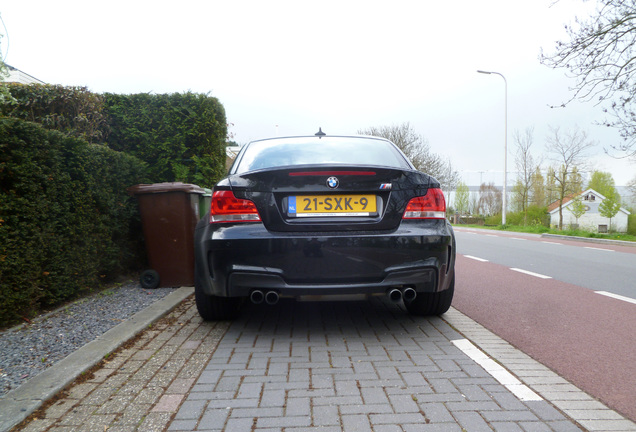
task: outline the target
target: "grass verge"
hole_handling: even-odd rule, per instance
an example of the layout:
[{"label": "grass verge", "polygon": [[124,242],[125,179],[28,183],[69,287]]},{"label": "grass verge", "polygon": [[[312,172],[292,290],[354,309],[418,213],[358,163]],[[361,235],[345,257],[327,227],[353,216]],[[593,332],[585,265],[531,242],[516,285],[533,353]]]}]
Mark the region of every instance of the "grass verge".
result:
[{"label": "grass verge", "polygon": [[552,234],[577,237],[592,238],[627,241],[636,242],[636,236],[623,233],[613,233],[603,234],[591,232],[583,230],[574,230],[570,229],[564,230],[551,229],[541,225],[522,226],[512,225],[495,225],[491,226],[475,225],[454,225],[457,226],[481,229],[487,229],[504,231],[528,233],[541,234],[547,233]]}]

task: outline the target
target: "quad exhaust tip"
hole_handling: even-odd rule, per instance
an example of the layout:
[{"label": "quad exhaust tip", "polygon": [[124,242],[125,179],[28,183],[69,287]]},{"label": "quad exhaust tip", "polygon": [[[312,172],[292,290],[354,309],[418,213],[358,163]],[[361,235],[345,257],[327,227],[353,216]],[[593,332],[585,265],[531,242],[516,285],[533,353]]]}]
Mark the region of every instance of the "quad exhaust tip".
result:
[{"label": "quad exhaust tip", "polygon": [[402,296],[405,302],[406,301],[412,301],[417,297],[417,293],[414,288],[408,287],[402,291]]},{"label": "quad exhaust tip", "polygon": [[253,290],[250,296],[250,299],[253,304],[261,304],[265,299],[265,295],[262,291],[258,290]]},{"label": "quad exhaust tip", "polygon": [[275,291],[269,291],[265,293],[260,290],[253,290],[250,295],[250,301],[254,304],[260,304],[264,302],[269,305],[274,305],[278,303],[279,299],[279,294]]},{"label": "quad exhaust tip", "polygon": [[268,291],[265,296],[265,302],[269,305],[274,305],[278,303],[279,299],[279,294],[275,291]]},{"label": "quad exhaust tip", "polygon": [[387,294],[390,300],[394,303],[398,303],[402,300],[409,302],[414,300],[417,296],[417,293],[414,288],[408,287],[401,290],[396,288],[390,289]]},{"label": "quad exhaust tip", "polygon": [[393,289],[389,290],[388,295],[389,298],[392,302],[397,303],[401,301],[402,299],[402,292],[398,289]]}]

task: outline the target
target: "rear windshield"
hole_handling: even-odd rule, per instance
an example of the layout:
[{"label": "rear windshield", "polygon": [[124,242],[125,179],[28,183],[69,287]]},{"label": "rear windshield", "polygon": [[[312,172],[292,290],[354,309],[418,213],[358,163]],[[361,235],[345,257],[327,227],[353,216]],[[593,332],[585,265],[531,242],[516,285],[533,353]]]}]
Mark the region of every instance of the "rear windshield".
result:
[{"label": "rear windshield", "polygon": [[392,167],[402,169],[412,169],[403,155],[389,142],[378,139],[358,137],[331,137],[317,138],[309,137],[307,138],[283,138],[251,142],[240,157],[237,165],[233,167],[232,172],[238,174],[250,171],[282,166],[309,165],[315,164],[348,165],[367,165]]}]

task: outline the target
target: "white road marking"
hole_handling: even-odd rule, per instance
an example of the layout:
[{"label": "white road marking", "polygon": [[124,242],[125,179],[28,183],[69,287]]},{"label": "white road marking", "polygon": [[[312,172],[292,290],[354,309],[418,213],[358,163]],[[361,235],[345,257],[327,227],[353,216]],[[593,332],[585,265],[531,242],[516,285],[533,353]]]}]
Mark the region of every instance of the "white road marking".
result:
[{"label": "white road marking", "polygon": [[467,339],[460,339],[451,341],[454,345],[474,361],[482,367],[492,376],[514,394],[518,398],[522,401],[539,401],[543,400],[542,398],[519,380],[499,364],[494,361]]},{"label": "white road marking", "polygon": [[523,238],[509,237],[513,240],[527,241],[527,239]]},{"label": "white road marking", "polygon": [[558,245],[564,245],[561,243],[554,242],[548,241],[542,241],[540,242],[549,244]]},{"label": "white road marking", "polygon": [[616,299],[631,303],[636,304],[636,299],[634,299],[627,297],[619,295],[604,291],[594,291],[598,294],[602,295]]},{"label": "white road marking", "polygon": [[601,251],[614,252],[614,250],[602,248],[594,247],[583,247],[587,249],[597,250]]},{"label": "white road marking", "polygon": [[486,236],[491,237],[499,237],[498,235],[490,234],[486,234]]},{"label": "white road marking", "polygon": [[515,271],[532,276],[544,279],[551,279],[552,277],[540,274],[525,270],[516,268],[511,268],[511,270]]},{"label": "white road marking", "polygon": [[476,257],[469,255],[463,255],[467,258],[482,262],[488,262],[488,260]]}]

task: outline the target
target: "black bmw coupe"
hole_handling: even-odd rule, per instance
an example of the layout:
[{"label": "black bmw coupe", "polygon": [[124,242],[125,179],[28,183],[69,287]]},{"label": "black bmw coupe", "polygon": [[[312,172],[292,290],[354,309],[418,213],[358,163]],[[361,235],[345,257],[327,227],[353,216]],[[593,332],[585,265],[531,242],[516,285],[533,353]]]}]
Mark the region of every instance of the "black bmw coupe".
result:
[{"label": "black bmw coupe", "polygon": [[445,200],[438,181],[425,173],[417,171],[401,151],[389,140],[367,136],[329,136],[320,131],[317,135],[267,139],[250,142],[241,149],[228,175],[214,187],[210,213],[197,224],[195,235],[195,296],[199,313],[206,320],[230,319],[236,316],[243,301],[248,299],[254,303],[274,304],[282,297],[323,299],[332,296],[363,296],[384,295],[396,302],[402,302],[410,313],[418,315],[441,315],[449,309],[454,291],[455,237],[445,214]]}]

